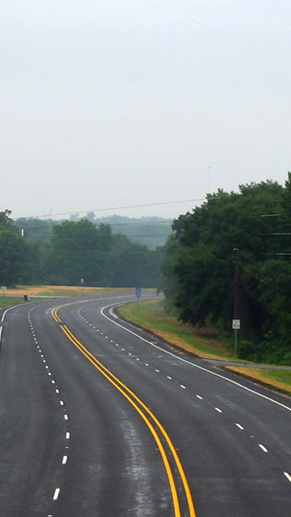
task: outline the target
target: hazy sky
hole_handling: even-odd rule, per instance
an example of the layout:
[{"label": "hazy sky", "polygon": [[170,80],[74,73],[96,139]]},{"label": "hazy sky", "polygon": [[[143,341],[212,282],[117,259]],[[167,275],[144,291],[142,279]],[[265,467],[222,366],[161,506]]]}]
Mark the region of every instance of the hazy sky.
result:
[{"label": "hazy sky", "polygon": [[[1,209],[11,209],[13,218],[83,211],[204,198],[206,193],[222,188],[228,191],[237,189],[239,184],[272,179],[283,184],[291,167],[291,4],[288,0],[48,0],[0,0],[0,96],[1,110],[0,123]],[[195,202],[95,212],[105,216],[114,213],[131,216],[154,215],[174,217],[191,209]]]}]

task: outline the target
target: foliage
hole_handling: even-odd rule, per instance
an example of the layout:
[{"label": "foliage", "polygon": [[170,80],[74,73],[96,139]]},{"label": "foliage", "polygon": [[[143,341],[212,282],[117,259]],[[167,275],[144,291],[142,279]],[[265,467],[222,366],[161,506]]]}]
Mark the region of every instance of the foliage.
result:
[{"label": "foliage", "polygon": [[0,283],[7,286],[27,281],[34,278],[34,266],[37,261],[37,250],[31,243],[27,243],[17,228],[13,225],[13,221],[10,217],[11,213],[8,209],[3,212],[0,212]]},{"label": "foliage", "polygon": [[[131,218],[123,216],[115,215],[104,217],[96,217],[94,212],[88,212],[85,218],[81,217],[77,214],[71,216],[70,222],[77,222],[85,219],[91,222],[98,228],[105,225],[111,227],[112,235],[124,235],[132,242],[145,245],[150,249],[155,249],[160,246],[165,244],[171,231],[171,220],[158,217],[151,217]],[[49,244],[53,234],[53,226],[60,225],[65,221],[59,220],[47,219],[43,220],[36,218],[20,218],[15,221],[15,225],[23,232],[27,240],[44,245]]]},{"label": "foliage", "polygon": [[[173,226],[175,237],[168,240],[162,265],[165,280],[163,289],[169,306],[175,306],[180,319],[193,325],[204,325],[206,321],[217,324],[222,322],[225,329],[231,330],[231,321],[234,316],[241,320],[240,336],[243,340],[239,347],[240,356],[253,360],[286,361],[290,355],[290,340],[288,331],[291,323],[290,311],[291,275],[290,257],[282,253],[290,252],[291,236],[281,234],[290,232],[291,212],[291,177],[290,172],[284,188],[274,181],[268,181],[258,184],[242,185],[238,193],[227,193],[222,190],[208,197],[205,203],[175,220]],[[235,300],[238,313],[234,314]]]},{"label": "foliage", "polygon": [[67,285],[81,285],[116,287],[156,287],[161,280],[160,263],[160,252],[156,250],[150,250],[147,246],[132,242],[124,235],[112,234],[110,226],[103,224],[98,225],[86,219],[79,219],[59,222],[53,225],[53,220],[46,221],[22,218],[17,220],[16,225],[10,217],[11,211],[0,212],[0,282],[4,285],[11,285],[19,283],[39,283]]},{"label": "foliage", "polygon": [[146,246],[131,243],[125,236],[117,235],[112,235],[110,227],[102,224],[98,229],[91,221],[83,219],[78,221],[66,221],[54,227],[51,242],[51,247],[46,256],[44,267],[44,272],[48,283],[68,285],[78,285],[84,281],[85,285],[98,286],[133,287],[139,285],[150,287],[157,285],[160,279],[159,257],[157,252],[148,250]]}]

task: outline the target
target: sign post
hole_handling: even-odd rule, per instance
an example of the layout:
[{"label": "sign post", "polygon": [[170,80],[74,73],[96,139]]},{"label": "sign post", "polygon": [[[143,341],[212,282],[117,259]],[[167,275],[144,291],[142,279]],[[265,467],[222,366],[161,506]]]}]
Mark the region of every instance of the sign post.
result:
[{"label": "sign post", "polygon": [[139,300],[142,292],[141,287],[136,287],[136,294],[138,302],[138,313],[139,311]]},{"label": "sign post", "polygon": [[232,322],[232,328],[234,331],[234,354],[236,358],[237,356],[237,332],[240,328],[240,319],[233,319]]}]

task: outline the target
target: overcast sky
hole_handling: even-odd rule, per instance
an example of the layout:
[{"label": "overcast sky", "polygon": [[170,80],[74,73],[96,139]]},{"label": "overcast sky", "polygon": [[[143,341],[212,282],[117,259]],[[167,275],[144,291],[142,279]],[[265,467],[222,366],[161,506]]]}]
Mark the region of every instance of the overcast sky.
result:
[{"label": "overcast sky", "polygon": [[173,203],[177,201],[198,199],[218,189],[237,190],[238,185],[272,179],[284,184],[291,166],[291,1],[286,0],[47,0],[0,0],[1,13],[0,30],[0,167],[1,209],[11,209],[13,218],[79,212],[137,205],[153,205],[148,207],[96,211],[97,216],[116,214],[132,216],[155,215],[174,217],[191,209],[196,202]]}]

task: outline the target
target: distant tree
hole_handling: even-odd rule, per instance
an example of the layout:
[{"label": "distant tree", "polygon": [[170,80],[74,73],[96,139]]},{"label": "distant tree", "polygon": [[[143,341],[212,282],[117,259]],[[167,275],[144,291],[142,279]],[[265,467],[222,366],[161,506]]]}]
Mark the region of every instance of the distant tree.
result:
[{"label": "distant tree", "polygon": [[31,282],[35,277],[35,271],[38,267],[38,255],[37,250],[32,244],[28,244],[20,234],[20,232],[18,228],[14,226],[13,221],[10,217],[12,211],[6,210],[0,213],[0,284],[9,286],[26,281]]}]

